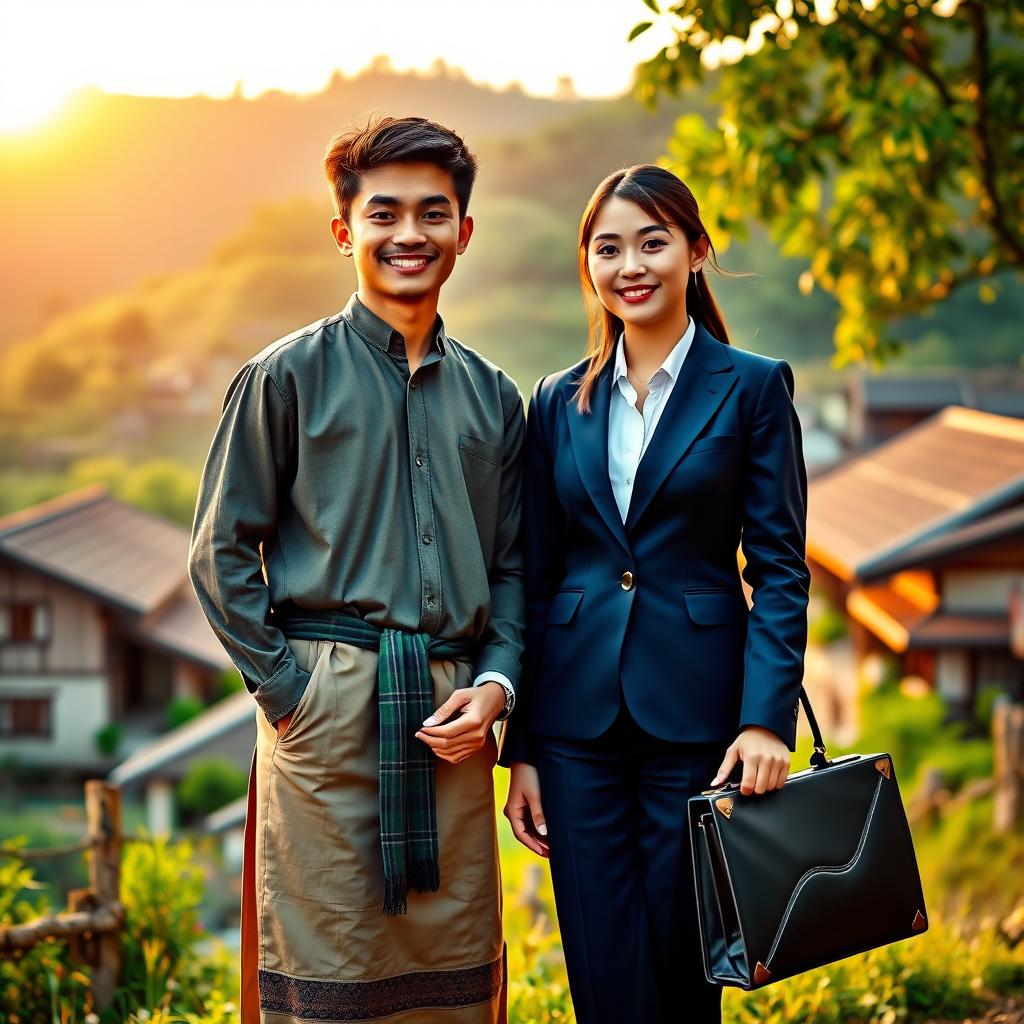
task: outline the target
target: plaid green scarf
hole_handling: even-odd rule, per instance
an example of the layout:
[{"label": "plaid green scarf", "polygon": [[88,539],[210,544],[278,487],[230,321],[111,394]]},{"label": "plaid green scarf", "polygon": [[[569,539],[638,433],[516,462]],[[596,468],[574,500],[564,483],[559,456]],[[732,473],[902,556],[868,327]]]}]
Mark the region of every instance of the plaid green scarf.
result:
[{"label": "plaid green scarf", "polygon": [[275,610],[274,622],[287,637],[316,640],[329,639],[378,652],[378,693],[380,750],[379,791],[380,825],[384,873],[384,915],[392,916],[407,913],[407,889],[423,892],[436,892],[440,886],[439,855],[435,801],[435,753],[414,736],[434,709],[433,686],[428,657],[468,661],[476,648],[470,640],[447,640],[395,629],[382,629],[354,616],[331,610],[290,609],[284,612]]},{"label": "plaid green scarf", "polygon": [[413,736],[433,710],[433,688],[427,656],[428,637],[386,628],[381,635],[379,660],[380,820],[385,882],[384,913],[389,916],[405,913],[407,887],[423,893],[437,891],[440,883],[435,798],[435,755],[431,749]]}]

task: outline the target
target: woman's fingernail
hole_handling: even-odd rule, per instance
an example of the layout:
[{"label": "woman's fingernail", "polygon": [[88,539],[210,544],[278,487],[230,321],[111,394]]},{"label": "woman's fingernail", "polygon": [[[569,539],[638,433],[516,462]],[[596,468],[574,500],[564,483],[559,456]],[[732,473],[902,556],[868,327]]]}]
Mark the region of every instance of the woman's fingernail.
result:
[{"label": "woman's fingernail", "polygon": [[435,716],[431,716],[424,720],[423,725],[428,727],[433,726],[437,724],[437,720]]},{"label": "woman's fingernail", "polygon": [[540,824],[537,829],[538,833],[543,836],[547,836],[547,828],[545,824]]}]

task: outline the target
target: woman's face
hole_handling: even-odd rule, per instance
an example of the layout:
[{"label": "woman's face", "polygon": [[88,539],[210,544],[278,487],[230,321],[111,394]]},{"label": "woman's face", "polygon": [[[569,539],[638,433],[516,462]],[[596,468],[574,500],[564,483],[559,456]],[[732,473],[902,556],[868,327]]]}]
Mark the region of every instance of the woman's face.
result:
[{"label": "woman's face", "polygon": [[632,201],[613,196],[603,204],[594,219],[587,254],[589,272],[599,299],[606,309],[627,324],[653,326],[664,320],[678,317],[685,308],[685,295],[690,272],[699,269],[707,250],[707,239],[703,236],[692,248],[679,226],[654,220]]}]

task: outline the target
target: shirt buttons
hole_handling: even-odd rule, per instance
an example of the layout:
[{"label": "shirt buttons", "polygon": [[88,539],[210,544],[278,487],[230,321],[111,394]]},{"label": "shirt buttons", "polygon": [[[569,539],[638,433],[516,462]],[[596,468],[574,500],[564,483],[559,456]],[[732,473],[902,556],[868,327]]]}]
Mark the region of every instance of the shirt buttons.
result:
[{"label": "shirt buttons", "polygon": [[412,382],[411,380],[409,387],[414,390],[418,388],[418,382],[414,380]]},{"label": "shirt buttons", "polygon": [[417,467],[421,467],[423,465],[423,461],[421,457],[417,456],[415,459],[415,463]]},{"label": "shirt buttons", "polygon": [[424,534],[422,538],[424,544],[429,545],[432,540],[431,536],[428,534]]},{"label": "shirt buttons", "polygon": [[634,585],[634,574],[630,571],[625,571],[622,575],[620,581],[620,585],[624,591],[630,591]]}]

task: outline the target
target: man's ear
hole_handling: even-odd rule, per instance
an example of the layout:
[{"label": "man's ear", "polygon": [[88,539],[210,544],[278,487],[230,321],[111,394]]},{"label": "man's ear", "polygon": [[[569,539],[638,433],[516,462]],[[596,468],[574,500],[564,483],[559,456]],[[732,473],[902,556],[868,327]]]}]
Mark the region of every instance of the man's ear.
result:
[{"label": "man's ear", "polygon": [[474,224],[472,217],[468,215],[460,221],[457,252],[460,256],[464,252],[468,245],[473,232]]},{"label": "man's ear", "polygon": [[340,217],[334,217],[331,222],[331,230],[339,250],[344,256],[351,257],[353,248],[353,244],[350,230],[344,219]]}]

